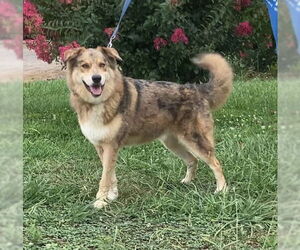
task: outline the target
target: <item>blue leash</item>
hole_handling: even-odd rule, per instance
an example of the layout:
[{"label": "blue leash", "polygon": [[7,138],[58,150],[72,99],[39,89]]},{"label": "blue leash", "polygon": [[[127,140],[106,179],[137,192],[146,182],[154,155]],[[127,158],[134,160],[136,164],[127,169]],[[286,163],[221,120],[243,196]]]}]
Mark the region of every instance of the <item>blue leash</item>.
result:
[{"label": "blue leash", "polygon": [[119,29],[120,25],[121,22],[130,4],[132,0],[125,0],[122,10],[120,18],[116,27],[113,32],[111,36],[108,44],[107,47],[112,47],[112,43],[114,39],[115,39]]}]

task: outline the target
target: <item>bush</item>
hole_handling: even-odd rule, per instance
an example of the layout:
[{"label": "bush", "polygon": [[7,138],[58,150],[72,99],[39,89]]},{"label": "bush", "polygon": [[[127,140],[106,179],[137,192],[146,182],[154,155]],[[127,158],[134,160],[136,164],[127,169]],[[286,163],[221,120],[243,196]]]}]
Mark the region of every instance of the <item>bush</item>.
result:
[{"label": "bush", "polygon": [[[231,1],[217,0],[213,1],[171,0],[162,1],[158,0],[145,0],[132,2],[121,25],[120,32],[113,45],[120,53],[124,60],[124,70],[126,74],[137,78],[160,79],[183,82],[199,80],[199,73],[197,68],[190,63],[189,59],[199,52],[216,51],[241,61],[240,65],[245,68],[261,72],[267,71],[270,65],[274,64],[276,60],[267,10],[262,1],[240,0]],[[43,16],[42,35],[46,38],[40,42],[44,47],[47,39],[50,57],[45,57],[48,62],[59,56],[59,47],[67,45],[71,47],[70,43],[74,41],[85,47],[105,46],[108,42],[111,33],[118,20],[122,6],[121,1],[111,0],[104,1],[100,0],[59,0],[55,1],[41,0],[31,0],[37,6],[39,13]],[[28,42],[32,49],[39,47],[38,42],[32,45],[38,35],[34,31],[25,33],[25,40],[34,39]],[[25,18],[27,12],[24,8]]]}]

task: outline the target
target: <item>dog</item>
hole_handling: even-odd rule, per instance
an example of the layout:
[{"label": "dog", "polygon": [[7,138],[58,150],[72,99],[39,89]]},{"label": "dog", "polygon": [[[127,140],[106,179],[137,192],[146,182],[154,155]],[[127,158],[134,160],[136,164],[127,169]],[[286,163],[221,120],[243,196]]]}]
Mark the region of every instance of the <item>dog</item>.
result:
[{"label": "dog", "polygon": [[117,181],[115,167],[118,151],[125,146],[145,143],[158,139],[172,152],[182,159],[187,166],[187,172],[181,183],[190,183],[195,177],[198,159],[202,159],[213,171],[216,181],[216,192],[225,191],[226,183],[221,166],[215,155],[214,144],[212,111],[222,106],[226,101],[232,91],[233,72],[231,66],[221,55],[214,53],[209,53],[196,56],[192,61],[198,66],[210,72],[210,79],[207,83],[199,84],[180,84],[164,81],[149,81],[129,78],[122,75],[118,62],[122,60],[116,49],[105,47],[99,47],[95,49],[80,47],[67,50],[64,56],[67,68],[67,84],[70,91],[70,103],[77,114],[80,127],[83,134],[94,146],[102,163],[103,169],[94,207],[101,208],[107,205],[109,201],[115,200],[118,196]]}]

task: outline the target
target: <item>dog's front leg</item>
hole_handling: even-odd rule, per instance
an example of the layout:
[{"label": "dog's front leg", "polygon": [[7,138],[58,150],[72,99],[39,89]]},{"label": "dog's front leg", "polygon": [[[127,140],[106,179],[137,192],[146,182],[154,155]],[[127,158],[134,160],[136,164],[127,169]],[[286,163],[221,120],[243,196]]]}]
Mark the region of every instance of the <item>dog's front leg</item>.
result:
[{"label": "dog's front leg", "polygon": [[103,165],[103,150],[102,146],[98,145],[96,146],[95,147],[95,148],[99,157],[100,160]]},{"label": "dog's front leg", "polygon": [[100,157],[102,161],[103,168],[102,175],[99,185],[99,189],[97,193],[96,198],[97,199],[94,204],[95,209],[96,208],[101,208],[107,205],[107,201],[110,200],[116,199],[118,195],[117,184],[117,180],[115,172],[115,165],[117,158],[118,147],[116,145],[112,144],[102,144],[101,146],[103,150],[102,157]]}]

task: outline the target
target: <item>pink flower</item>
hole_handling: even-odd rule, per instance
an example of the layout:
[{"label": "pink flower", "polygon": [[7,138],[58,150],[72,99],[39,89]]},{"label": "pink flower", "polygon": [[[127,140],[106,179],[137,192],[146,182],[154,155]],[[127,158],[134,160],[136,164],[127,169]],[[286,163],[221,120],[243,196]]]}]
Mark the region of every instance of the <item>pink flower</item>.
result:
[{"label": "pink flower", "polygon": [[67,4],[70,4],[74,1],[72,0],[59,0],[59,2]]},{"label": "pink flower", "polygon": [[242,22],[237,25],[239,26],[236,26],[235,31],[235,35],[238,36],[243,37],[248,36],[253,33],[253,28],[250,23],[249,21],[244,21],[246,22]]},{"label": "pink flower", "polygon": [[242,7],[244,8],[249,6],[253,3],[252,2],[251,0],[236,0],[236,2],[240,2]]},{"label": "pink flower", "polygon": [[173,43],[177,43],[182,42],[185,44],[188,44],[189,42],[189,40],[184,31],[182,28],[176,28],[175,30],[174,28],[173,34],[171,36],[171,40]]},{"label": "pink flower", "polygon": [[154,47],[156,50],[160,50],[162,47],[166,46],[168,42],[164,39],[160,37],[156,37],[153,41],[154,45]]},{"label": "pink flower", "polygon": [[267,39],[266,43],[266,47],[268,48],[272,48],[273,46],[272,36],[271,35],[267,35],[266,38]]},{"label": "pink flower", "polygon": [[38,34],[35,39],[29,39],[25,40],[25,42],[28,48],[35,51],[36,54],[38,59],[40,59],[48,63],[51,63],[53,59],[52,50],[53,50],[52,45],[51,43],[47,41],[45,36]]},{"label": "pink flower", "polygon": [[241,11],[241,9],[242,9],[240,5],[234,5],[234,7],[233,8],[237,11]]},{"label": "pink flower", "polygon": [[24,30],[24,37],[32,37],[33,33],[34,34],[42,33],[42,26],[43,22],[44,22],[42,17],[37,10],[36,6],[33,4],[28,0],[24,0],[23,7]]},{"label": "pink flower", "polygon": [[241,58],[247,57],[248,55],[248,54],[242,51],[240,51],[239,54]]},{"label": "pink flower", "polygon": [[174,6],[176,6],[180,4],[180,0],[170,0],[170,4]]},{"label": "pink flower", "polygon": [[114,30],[114,28],[108,27],[104,29],[103,32],[105,33],[110,37],[112,34]]},{"label": "pink flower", "polygon": [[273,46],[273,42],[271,41],[270,40],[267,44],[267,48],[272,48]]},{"label": "pink flower", "polygon": [[241,11],[241,9],[245,8],[251,5],[252,3],[252,1],[250,0],[235,0],[234,7],[235,10],[240,11]]},{"label": "pink flower", "polygon": [[68,50],[72,48],[75,48],[80,47],[80,43],[79,45],[76,41],[71,42],[73,43],[68,44],[65,46],[60,46],[59,48],[59,52],[61,60],[64,61],[64,53]]}]

